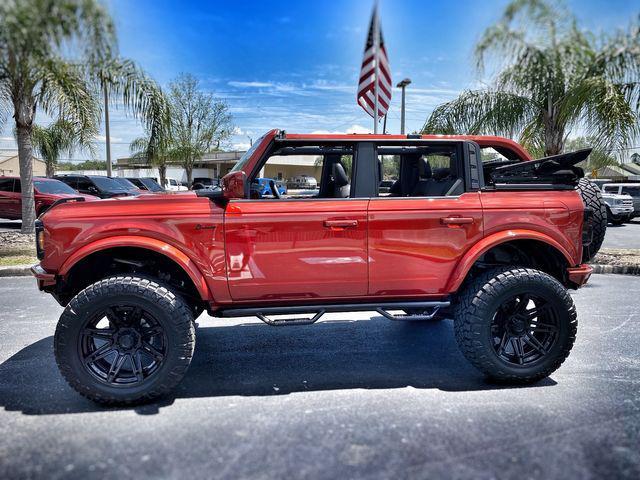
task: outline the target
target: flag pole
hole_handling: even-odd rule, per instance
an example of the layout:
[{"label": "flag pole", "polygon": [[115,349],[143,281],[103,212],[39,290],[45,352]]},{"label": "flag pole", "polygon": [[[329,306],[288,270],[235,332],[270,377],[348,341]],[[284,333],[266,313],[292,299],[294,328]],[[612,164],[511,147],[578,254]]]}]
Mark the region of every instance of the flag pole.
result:
[{"label": "flag pole", "polygon": [[374,89],[375,93],[374,114],[374,134],[378,134],[378,94],[379,60],[378,52],[379,46],[379,28],[378,9],[378,5],[377,0],[374,5],[374,40],[373,44],[374,48],[375,74],[375,82]]}]

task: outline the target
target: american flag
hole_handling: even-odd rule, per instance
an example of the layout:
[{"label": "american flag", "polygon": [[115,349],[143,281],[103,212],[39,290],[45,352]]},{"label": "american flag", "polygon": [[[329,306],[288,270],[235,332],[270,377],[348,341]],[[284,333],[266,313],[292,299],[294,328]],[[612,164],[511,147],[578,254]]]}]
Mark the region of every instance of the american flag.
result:
[{"label": "american flag", "polygon": [[358,103],[371,117],[375,117],[376,97],[377,92],[378,117],[383,117],[388,111],[391,99],[392,85],[391,73],[384,41],[378,15],[377,5],[373,12],[370,24],[360,75],[357,98]]}]

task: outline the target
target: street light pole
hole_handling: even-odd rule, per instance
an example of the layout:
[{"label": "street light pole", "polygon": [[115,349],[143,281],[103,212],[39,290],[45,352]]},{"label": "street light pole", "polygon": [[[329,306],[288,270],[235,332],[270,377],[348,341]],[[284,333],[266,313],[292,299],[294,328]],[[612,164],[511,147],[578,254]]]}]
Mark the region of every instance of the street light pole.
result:
[{"label": "street light pole", "polygon": [[401,106],[401,134],[405,134],[405,113],[406,91],[406,86],[412,83],[410,78],[406,78],[397,84],[397,87],[402,89]]}]

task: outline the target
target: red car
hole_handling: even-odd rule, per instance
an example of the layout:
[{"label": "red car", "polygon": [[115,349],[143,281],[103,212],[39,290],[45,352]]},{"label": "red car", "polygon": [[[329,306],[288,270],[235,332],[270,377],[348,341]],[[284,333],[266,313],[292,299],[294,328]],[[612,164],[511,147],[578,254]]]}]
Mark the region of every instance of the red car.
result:
[{"label": "red car", "polygon": [[[491,379],[530,383],[552,374],[569,354],[576,334],[576,311],[567,289],[585,285],[593,269],[586,264],[600,247],[606,226],[606,209],[597,188],[586,180],[576,164],[588,156],[589,150],[536,160],[514,141],[497,137],[386,135],[294,135],[274,130],[259,139],[223,179],[221,188],[168,196],[150,196],[56,206],[41,217],[36,226],[40,264],[32,268],[40,289],[52,294],[65,309],[55,334],[55,354],[60,370],[73,388],[95,401],[114,404],[145,401],[167,392],[183,378],[193,355],[195,341],[194,320],[203,310],[216,317],[256,316],[270,325],[312,324],[326,312],[375,310],[391,320],[426,321],[452,317],[459,346],[470,362]],[[270,194],[250,188],[264,170],[270,177],[281,178],[293,155],[299,168],[318,179],[319,189],[281,192],[273,180]]]},{"label": "red car", "polygon": [[[39,216],[47,210],[52,204],[61,199],[76,198],[82,197],[85,200],[97,200],[100,198],[90,195],[80,194],[64,183],[54,179],[39,177],[34,177],[34,190],[36,214]],[[0,179],[0,218],[10,219],[14,220],[22,218],[21,182],[19,177],[2,176]]]}]

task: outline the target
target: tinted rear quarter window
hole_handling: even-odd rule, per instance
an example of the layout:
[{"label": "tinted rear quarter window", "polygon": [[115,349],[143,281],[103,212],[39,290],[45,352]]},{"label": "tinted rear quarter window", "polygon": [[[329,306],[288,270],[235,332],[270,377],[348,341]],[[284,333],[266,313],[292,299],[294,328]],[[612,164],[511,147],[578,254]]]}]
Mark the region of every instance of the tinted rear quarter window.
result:
[{"label": "tinted rear quarter window", "polygon": [[0,192],[12,192],[13,190],[13,179],[9,178],[5,178],[5,179],[0,178]]}]

